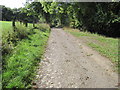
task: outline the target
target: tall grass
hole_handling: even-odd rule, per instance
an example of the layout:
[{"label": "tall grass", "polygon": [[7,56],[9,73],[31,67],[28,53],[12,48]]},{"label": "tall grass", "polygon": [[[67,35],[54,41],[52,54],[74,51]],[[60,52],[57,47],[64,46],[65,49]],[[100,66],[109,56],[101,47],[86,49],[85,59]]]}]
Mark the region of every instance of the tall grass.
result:
[{"label": "tall grass", "polygon": [[20,41],[18,45],[14,48],[16,48],[13,53],[9,58],[8,56],[7,63],[8,63],[6,69],[3,74],[3,85],[7,88],[12,88],[14,87],[23,88],[27,87],[26,88],[30,87],[31,81],[33,80],[35,67],[36,66],[38,62],[40,62],[42,54],[44,53],[45,45],[49,34],[48,33],[44,33],[40,31],[36,30],[35,29],[35,34],[29,36],[29,39],[24,40]]},{"label": "tall grass", "polygon": [[[7,34],[2,36],[3,40],[2,39],[3,45],[2,43],[3,48],[1,49],[6,49],[10,48],[10,52],[4,53],[3,54],[3,80],[2,82],[3,88],[30,88],[31,86],[31,82],[34,78],[35,72],[34,73],[37,63],[40,62],[42,56],[44,52],[45,46],[47,42],[47,40],[49,36],[49,30],[50,30],[49,26],[45,25],[47,26],[43,28],[39,27],[41,26],[40,24],[36,25],[37,27],[36,29],[32,27],[32,26],[30,23],[28,27],[22,26],[24,25],[17,24],[17,26],[15,32],[12,28],[10,31],[8,30],[6,30],[10,28],[11,22],[10,24],[10,22],[9,23],[5,22],[1,22],[5,24],[9,24],[8,26],[9,28],[5,28],[3,27],[4,30],[2,30],[3,34],[4,32]],[[11,32],[10,33],[6,33],[5,31]],[[44,32],[42,31],[44,28]],[[6,26],[7,27],[7,25]]]},{"label": "tall grass", "polygon": [[16,24],[16,28],[12,27],[12,23],[10,22],[4,21],[2,22],[0,22],[1,23],[2,23],[2,28],[0,28],[0,29],[2,32],[2,54],[5,55],[11,52],[12,50],[13,48],[14,50],[14,47],[17,43],[18,42],[23,39],[27,38],[28,34],[32,34],[31,30],[33,29],[32,24],[28,24],[30,25],[27,27],[26,27],[23,25],[17,22]]}]

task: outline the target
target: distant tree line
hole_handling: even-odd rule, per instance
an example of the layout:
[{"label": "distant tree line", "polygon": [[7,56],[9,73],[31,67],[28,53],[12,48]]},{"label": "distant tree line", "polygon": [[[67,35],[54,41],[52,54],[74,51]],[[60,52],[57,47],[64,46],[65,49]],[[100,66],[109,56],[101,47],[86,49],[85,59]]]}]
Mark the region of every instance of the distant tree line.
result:
[{"label": "distant tree line", "polygon": [[2,5],[1,4],[0,8],[3,8],[1,9],[2,11],[2,21],[12,21],[13,22],[13,26],[15,26],[15,22],[18,21],[22,24],[23,23],[27,28],[27,23],[37,23],[39,20],[38,16],[34,15],[28,15],[28,12],[25,11],[25,8],[17,8],[19,9],[15,8],[13,9],[6,7]]},{"label": "distant tree line", "polygon": [[14,9],[7,8],[4,6],[1,7],[3,8],[2,10],[3,20],[17,20],[21,22],[33,23],[33,24],[39,21],[40,22],[45,22],[49,24],[50,24],[51,27],[57,27],[70,26],[70,27],[79,29],[84,31],[88,31],[92,33],[96,33],[101,34],[106,36],[115,37],[120,37],[120,3],[118,2],[106,2],[102,3],[98,2],[34,2],[30,3],[28,2],[24,8]]}]

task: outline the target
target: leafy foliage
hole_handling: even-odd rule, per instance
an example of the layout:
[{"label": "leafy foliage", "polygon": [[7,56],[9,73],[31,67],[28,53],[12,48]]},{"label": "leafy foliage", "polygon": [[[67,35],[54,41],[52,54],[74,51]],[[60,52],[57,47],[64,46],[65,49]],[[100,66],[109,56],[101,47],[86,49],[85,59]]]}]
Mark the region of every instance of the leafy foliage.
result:
[{"label": "leafy foliage", "polygon": [[[65,26],[68,25],[71,27],[89,31],[92,33],[96,33],[101,34],[106,36],[115,37],[119,37],[120,29],[119,25],[120,23],[120,3],[110,3],[108,2],[104,3],[90,2],[92,3],[82,2],[70,2],[72,3],[66,2],[65,3],[59,2],[43,2],[42,5],[45,8],[43,8],[45,11],[50,13],[52,15],[53,13],[55,18],[51,18],[54,19],[59,23],[59,25]],[[56,20],[57,18],[59,20]]]}]

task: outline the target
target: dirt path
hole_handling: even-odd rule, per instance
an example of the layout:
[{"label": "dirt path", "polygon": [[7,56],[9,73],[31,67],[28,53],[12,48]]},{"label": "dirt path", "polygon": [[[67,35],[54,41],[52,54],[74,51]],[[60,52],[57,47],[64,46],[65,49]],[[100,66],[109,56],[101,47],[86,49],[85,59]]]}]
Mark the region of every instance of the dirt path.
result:
[{"label": "dirt path", "polygon": [[36,77],[37,78],[36,83],[37,83],[37,87],[42,88],[115,88],[118,82],[118,78],[117,73],[115,73],[113,69],[112,70],[113,65],[109,60],[105,58],[100,55],[95,51],[94,51],[90,48],[84,45],[84,43],[80,42],[83,40],[79,40],[73,36],[65,32],[61,29],[59,29],[53,28],[48,42],[48,46],[46,50],[46,52],[44,56],[44,60],[41,61]]}]

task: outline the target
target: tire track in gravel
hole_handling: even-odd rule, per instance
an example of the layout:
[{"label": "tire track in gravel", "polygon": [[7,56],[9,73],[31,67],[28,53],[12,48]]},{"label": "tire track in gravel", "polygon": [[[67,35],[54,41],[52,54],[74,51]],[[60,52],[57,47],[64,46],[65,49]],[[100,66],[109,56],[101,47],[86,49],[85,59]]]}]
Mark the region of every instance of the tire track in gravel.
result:
[{"label": "tire track in gravel", "polygon": [[114,72],[113,68],[113,64],[107,59],[98,54],[97,52],[93,51],[88,47],[84,45],[84,43],[80,42],[83,40],[80,40],[69,34],[63,31],[62,29],[58,28],[52,28],[50,37],[49,38],[48,45],[46,49],[46,51],[44,55],[44,59],[40,62],[40,64],[38,68],[35,82],[38,88],[116,88],[116,86],[118,82],[118,76],[116,72]]}]

